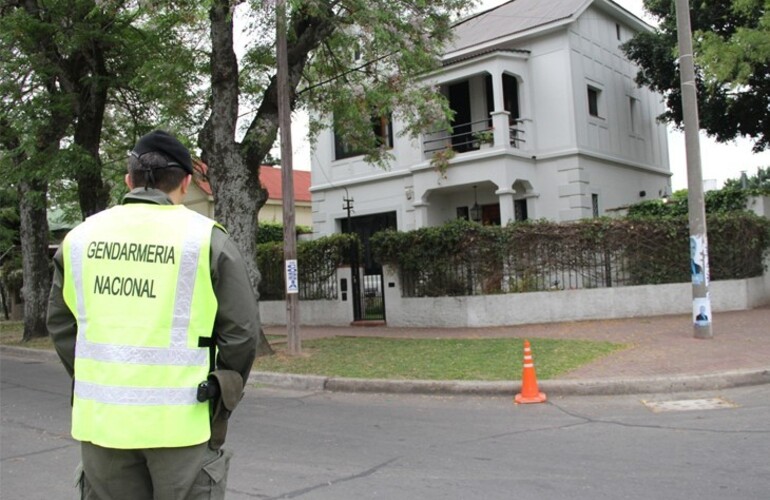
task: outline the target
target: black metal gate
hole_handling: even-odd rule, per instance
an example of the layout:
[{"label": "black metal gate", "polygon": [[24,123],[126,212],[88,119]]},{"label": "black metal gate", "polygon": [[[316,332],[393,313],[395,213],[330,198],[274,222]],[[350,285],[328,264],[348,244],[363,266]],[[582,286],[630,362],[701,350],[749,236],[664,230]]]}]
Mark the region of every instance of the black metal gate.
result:
[{"label": "black metal gate", "polygon": [[357,234],[360,240],[364,256],[351,255],[352,289],[354,316],[354,321],[385,321],[384,279],[381,265],[374,261],[371,250],[370,239],[375,232],[388,228],[396,228],[396,212],[387,213],[355,217],[342,221],[343,232],[353,232]]},{"label": "black metal gate", "polygon": [[363,306],[362,309],[363,317],[359,320],[364,320],[385,321],[385,307],[383,283],[383,277],[381,273],[372,275],[364,274],[363,278],[362,297]]}]

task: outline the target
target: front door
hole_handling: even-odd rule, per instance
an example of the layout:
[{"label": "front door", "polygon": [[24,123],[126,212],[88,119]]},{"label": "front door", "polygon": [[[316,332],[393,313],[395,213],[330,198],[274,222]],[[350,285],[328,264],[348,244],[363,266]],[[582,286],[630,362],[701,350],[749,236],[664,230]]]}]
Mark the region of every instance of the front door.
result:
[{"label": "front door", "polygon": [[500,204],[490,204],[488,205],[482,205],[482,219],[481,221],[483,225],[501,225]]}]

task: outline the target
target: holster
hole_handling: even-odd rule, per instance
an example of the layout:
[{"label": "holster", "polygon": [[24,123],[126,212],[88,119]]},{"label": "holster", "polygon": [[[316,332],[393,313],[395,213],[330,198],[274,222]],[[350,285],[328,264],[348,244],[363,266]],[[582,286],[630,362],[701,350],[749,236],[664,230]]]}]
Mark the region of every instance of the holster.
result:
[{"label": "holster", "polygon": [[231,370],[215,370],[209,374],[208,380],[219,384],[220,392],[220,397],[212,401],[211,422],[211,437],[209,443],[209,447],[213,450],[218,450],[224,444],[226,436],[229,417],[242,398],[244,386],[243,379],[239,372]]}]

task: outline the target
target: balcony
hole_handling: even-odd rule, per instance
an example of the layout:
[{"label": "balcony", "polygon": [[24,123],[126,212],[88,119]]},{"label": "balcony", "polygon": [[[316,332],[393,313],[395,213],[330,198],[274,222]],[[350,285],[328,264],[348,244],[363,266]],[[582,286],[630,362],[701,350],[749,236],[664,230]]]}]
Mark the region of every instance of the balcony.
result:
[{"label": "balcony", "polygon": [[526,139],[523,120],[508,120],[507,113],[501,113],[493,117],[493,121],[502,123],[503,127],[497,129],[489,125],[490,120],[486,119],[454,125],[452,133],[442,130],[433,131],[424,134],[423,145],[423,152],[426,159],[430,158],[438,151],[450,149],[457,153],[462,153],[489,148],[503,147],[521,150],[525,148]]}]

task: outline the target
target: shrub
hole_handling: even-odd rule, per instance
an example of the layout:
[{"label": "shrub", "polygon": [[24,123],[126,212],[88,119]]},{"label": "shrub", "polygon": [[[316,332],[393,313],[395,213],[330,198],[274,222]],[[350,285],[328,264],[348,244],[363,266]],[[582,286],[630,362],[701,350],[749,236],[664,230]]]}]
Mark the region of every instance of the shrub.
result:
[{"label": "shrub", "polygon": [[[283,235],[283,225],[278,223],[266,222],[260,222],[257,237],[257,243],[262,244],[272,242],[282,242],[284,238]],[[305,226],[297,226],[296,231],[297,235],[304,234],[312,234],[312,229]]]},{"label": "shrub", "polygon": [[[687,216],[631,217],[624,219],[597,218],[567,223],[543,221],[514,223],[503,228],[486,226],[463,220],[451,221],[444,225],[407,232],[387,231],[378,233],[371,239],[374,253],[379,262],[397,265],[401,276],[404,296],[450,296],[576,288],[587,288],[684,282],[689,281],[689,234]],[[707,219],[711,279],[741,279],[763,274],[763,257],[770,246],[770,221],[748,212],[732,212],[709,215]]]},{"label": "shrub", "polygon": [[[297,243],[297,256],[299,276],[300,298],[308,300],[315,299],[333,299],[337,297],[336,273],[337,268],[348,263],[352,245],[359,245],[358,237],[350,234],[336,234],[310,241],[301,241]],[[274,241],[258,245],[257,250],[258,267],[262,276],[259,286],[260,299],[268,300],[279,300],[285,298],[285,287],[283,243]]]}]

